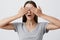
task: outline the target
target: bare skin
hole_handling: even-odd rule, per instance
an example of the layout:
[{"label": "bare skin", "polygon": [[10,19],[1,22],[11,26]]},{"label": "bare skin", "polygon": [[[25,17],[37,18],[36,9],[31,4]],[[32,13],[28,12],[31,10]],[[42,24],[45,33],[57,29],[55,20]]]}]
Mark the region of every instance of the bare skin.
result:
[{"label": "bare skin", "polygon": [[[25,14],[27,18],[27,22],[25,23],[26,25],[27,30],[31,32],[33,29],[34,31],[34,29],[37,24],[34,20],[33,17],[34,19],[34,15],[38,15],[37,16],[42,18],[50,22],[50,24],[49,22],[46,29],[51,30],[60,29],[60,20],[59,20],[55,18],[42,13],[42,12],[41,8],[35,8],[32,4],[28,4],[27,6],[26,4],[26,8],[23,8],[19,9],[18,14],[9,18],[8,18],[1,20],[0,21],[0,28],[11,30],[12,30],[16,29],[12,26],[14,26],[11,22],[19,18],[20,18]],[[28,17],[27,15],[32,15]],[[27,13],[27,14],[26,15],[26,13]],[[34,14],[33,15],[33,13],[34,13]]]},{"label": "bare skin", "polygon": [[50,22],[50,24],[49,22],[46,29],[50,30],[59,29],[60,29],[60,20],[59,20],[55,18],[42,13],[42,11],[40,7],[38,8],[33,7],[31,10],[33,12],[39,17],[40,17]]},{"label": "bare skin", "polygon": [[16,28],[13,27],[13,24],[11,22],[17,19],[22,17],[23,15],[27,13],[28,9],[26,8],[20,8],[17,14],[18,15],[12,16],[12,17],[1,20],[0,21],[0,28],[7,29],[11,30],[12,28],[12,30]]}]

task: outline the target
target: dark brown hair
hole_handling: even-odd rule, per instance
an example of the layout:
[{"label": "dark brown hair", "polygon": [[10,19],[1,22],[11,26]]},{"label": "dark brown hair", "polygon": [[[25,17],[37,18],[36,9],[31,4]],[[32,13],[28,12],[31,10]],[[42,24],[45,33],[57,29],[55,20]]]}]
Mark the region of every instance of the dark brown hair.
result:
[{"label": "dark brown hair", "polygon": [[[33,6],[37,8],[36,3],[33,1],[27,1],[24,5],[25,8],[26,4],[28,4],[28,3],[33,5]],[[37,24],[38,22],[38,18],[35,14],[34,19],[34,20]],[[26,22],[27,20],[26,16],[24,15],[22,19],[23,19],[23,22]]]}]

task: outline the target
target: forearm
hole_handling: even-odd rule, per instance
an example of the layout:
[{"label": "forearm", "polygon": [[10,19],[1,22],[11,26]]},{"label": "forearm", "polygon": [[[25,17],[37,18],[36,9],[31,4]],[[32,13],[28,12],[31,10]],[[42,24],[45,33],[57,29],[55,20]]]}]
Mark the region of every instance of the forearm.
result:
[{"label": "forearm", "polygon": [[3,26],[16,19],[20,17],[17,15],[13,16],[12,17],[1,20],[0,21],[0,27],[2,27]]},{"label": "forearm", "polygon": [[60,20],[57,19],[53,17],[43,14],[42,13],[41,18],[42,18],[49,21],[50,22],[60,27]]}]

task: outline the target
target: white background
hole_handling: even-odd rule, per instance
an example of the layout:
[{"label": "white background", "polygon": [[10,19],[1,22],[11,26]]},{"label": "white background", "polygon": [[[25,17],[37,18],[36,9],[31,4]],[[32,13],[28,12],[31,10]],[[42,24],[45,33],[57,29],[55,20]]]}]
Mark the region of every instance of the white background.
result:
[{"label": "white background", "polygon": [[[23,7],[23,4],[28,0],[0,0],[0,20],[6,18],[13,16],[17,14],[18,10],[19,7]],[[44,14],[55,17],[55,18],[60,19],[60,0],[33,0],[36,2],[37,6],[40,6],[42,10],[44,13]],[[18,34],[13,30],[10,30],[0,29],[0,40],[19,40]],[[47,33],[43,36],[43,40],[60,40],[60,29],[56,29],[58,30],[52,30]],[[22,20],[21,19],[23,18],[21,18],[16,20],[13,22],[22,22]],[[39,20],[39,22],[42,21],[46,21],[46,20],[39,18],[38,22]]]}]

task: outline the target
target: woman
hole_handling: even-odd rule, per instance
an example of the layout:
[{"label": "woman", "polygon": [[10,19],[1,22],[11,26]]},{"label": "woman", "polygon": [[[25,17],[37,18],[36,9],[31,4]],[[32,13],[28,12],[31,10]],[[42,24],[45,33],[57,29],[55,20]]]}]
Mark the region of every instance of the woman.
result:
[{"label": "woman", "polygon": [[[60,27],[60,20],[57,19],[53,17],[49,16],[45,14],[43,14],[42,10],[39,8],[41,7],[37,8],[37,7],[35,3],[36,2],[31,1],[27,1],[24,6],[25,7],[20,8],[17,15],[11,17],[0,21],[0,28],[11,30],[14,30],[18,33],[19,37],[20,40],[42,40],[44,33],[48,32],[50,30],[59,29]],[[13,21],[19,18],[20,18],[23,17],[23,23],[17,23],[19,22],[15,23],[11,23],[11,21]],[[37,19],[38,21],[38,17],[40,17],[50,22],[49,23],[45,22],[42,22],[38,23]]]}]

